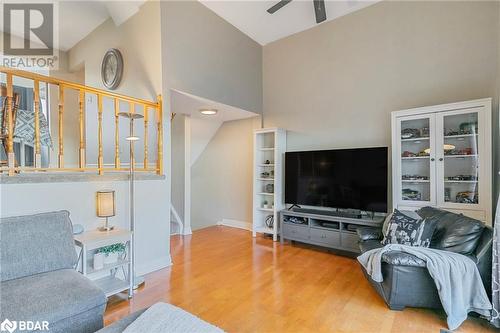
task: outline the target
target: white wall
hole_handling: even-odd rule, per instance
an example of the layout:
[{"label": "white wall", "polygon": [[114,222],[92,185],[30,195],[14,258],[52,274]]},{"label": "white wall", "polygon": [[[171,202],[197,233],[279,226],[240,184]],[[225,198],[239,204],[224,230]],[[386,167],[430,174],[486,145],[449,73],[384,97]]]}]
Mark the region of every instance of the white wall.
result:
[{"label": "white wall", "polygon": [[191,225],[193,230],[214,225],[224,219],[228,219],[251,223],[252,215],[253,134],[253,130],[260,127],[260,117],[224,122],[196,162],[192,167],[192,178],[191,191],[192,195],[191,210]]},{"label": "white wall", "polygon": [[195,118],[191,118],[190,125],[191,123],[191,166],[193,166],[201,155],[209,143],[222,125],[222,122],[214,120],[206,119]]},{"label": "white wall", "polygon": [[[129,215],[128,194],[128,181],[105,181],[101,182],[76,182],[29,184],[2,184],[0,189],[1,217],[23,215],[60,210],[68,210],[73,224],[82,224],[86,230],[94,229],[103,224],[104,220],[96,217],[95,192],[104,189],[112,189],[116,191],[116,216],[109,219],[111,224],[124,228],[128,228]],[[164,181],[150,180],[136,182],[136,267],[138,274],[144,274],[166,266],[171,263],[169,249],[169,230],[165,226],[169,226],[168,215],[168,208],[161,199],[165,194]]]}]

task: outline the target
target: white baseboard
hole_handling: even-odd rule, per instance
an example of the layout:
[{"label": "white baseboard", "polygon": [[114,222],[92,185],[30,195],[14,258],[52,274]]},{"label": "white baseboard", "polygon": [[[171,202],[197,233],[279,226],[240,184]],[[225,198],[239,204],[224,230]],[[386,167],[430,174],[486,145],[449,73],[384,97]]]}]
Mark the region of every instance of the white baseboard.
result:
[{"label": "white baseboard", "polygon": [[141,276],[170,266],[172,265],[172,261],[170,255],[169,256],[156,259],[143,264],[137,265],[135,270],[137,275]]},{"label": "white baseboard", "polygon": [[184,226],[184,231],[183,229],[182,235],[190,235],[192,234],[192,230],[190,226]]},{"label": "white baseboard", "polygon": [[252,224],[249,222],[241,221],[230,219],[222,219],[222,221],[217,222],[217,225],[219,225],[236,228],[252,231]]}]

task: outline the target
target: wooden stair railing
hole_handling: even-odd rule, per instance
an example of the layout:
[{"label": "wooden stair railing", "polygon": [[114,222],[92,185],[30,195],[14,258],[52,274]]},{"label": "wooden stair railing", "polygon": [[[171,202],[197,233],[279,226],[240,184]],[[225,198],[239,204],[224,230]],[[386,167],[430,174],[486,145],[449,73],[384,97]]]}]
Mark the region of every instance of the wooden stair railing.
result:
[{"label": "wooden stair railing", "polygon": [[[119,114],[121,104],[127,104],[131,112],[135,112],[136,106],[144,111],[144,132],[143,145],[144,159],[142,168],[134,168],[140,172],[154,172],[160,175],[163,174],[163,126],[162,103],[161,95],[157,96],[157,102],[149,101],[75,83],[47,76],[0,66],[0,73],[6,75],[6,91],[8,103],[5,103],[1,133],[6,135],[3,139],[8,160],[7,166],[0,165],[0,172],[8,171],[8,175],[13,175],[17,172],[44,171],[96,171],[100,176],[106,171],[128,171],[128,168],[122,167],[120,159],[119,136]],[[15,164],[14,143],[15,114],[19,103],[19,97],[16,98],[13,92],[13,77],[32,80],[34,84],[33,92],[34,100],[34,139],[35,163],[34,167],[20,167]],[[41,163],[40,123],[39,115],[40,105],[40,95],[39,86],[41,82],[58,86],[59,95],[58,108],[58,132],[57,167],[42,168]],[[79,151],[78,168],[64,168],[64,138],[65,90],[74,90],[78,91]],[[88,166],[85,159],[86,153],[85,128],[85,101],[86,93],[97,96],[98,115],[97,119],[98,133],[94,133],[98,139],[98,155],[97,168]],[[109,111],[103,110],[103,98],[112,99],[114,107],[112,111],[114,115],[114,166],[110,167],[104,165],[103,132],[103,114]],[[148,152],[149,148],[148,131],[150,121],[155,121],[157,135],[156,150],[157,154],[155,163],[151,165]],[[154,111],[155,117],[149,118],[150,109]],[[7,131],[3,131],[3,122]]]}]

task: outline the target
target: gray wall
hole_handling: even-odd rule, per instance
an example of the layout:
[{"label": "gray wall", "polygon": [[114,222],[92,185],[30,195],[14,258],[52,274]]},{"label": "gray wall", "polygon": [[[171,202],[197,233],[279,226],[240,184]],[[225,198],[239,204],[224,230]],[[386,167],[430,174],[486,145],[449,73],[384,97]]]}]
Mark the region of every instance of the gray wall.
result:
[{"label": "gray wall", "polygon": [[252,223],[252,196],[253,130],[260,125],[260,117],[246,119],[227,122],[223,123],[204,151],[192,167],[191,202],[191,225],[193,230],[213,225],[224,219],[229,219]]},{"label": "gray wall", "polygon": [[287,150],[348,147],[390,146],[390,112],[399,109],[488,97],[494,97],[495,131],[498,135],[498,107],[499,11],[499,2],[401,2],[385,1],[306,31],[266,45],[263,51],[264,107],[264,127],[278,126],[288,129]]},{"label": "gray wall", "polygon": [[176,89],[215,101],[238,107],[250,111],[261,113],[262,109],[262,50],[261,46],[197,1],[165,1],[161,3],[162,13],[162,23],[163,63],[168,87]]},{"label": "gray wall", "polygon": [[182,114],[176,114],[171,124],[172,157],[172,171],[171,175],[172,179],[172,204],[183,222],[185,216],[184,212],[185,178],[185,133],[185,120],[186,116]]},{"label": "gray wall", "polygon": [[[262,113],[262,47],[257,43],[197,1],[161,1],[161,34],[163,77],[163,87],[168,104],[170,89],[174,89],[257,113]],[[251,220],[251,202],[252,128],[251,121],[224,124],[192,168],[191,220],[193,229],[215,224],[223,218],[237,219],[248,222]],[[177,181],[172,178],[172,197],[176,210],[183,194]],[[180,157],[173,141],[173,156],[172,165],[173,171],[177,170],[176,160]],[[174,122],[174,136],[176,131]]]}]

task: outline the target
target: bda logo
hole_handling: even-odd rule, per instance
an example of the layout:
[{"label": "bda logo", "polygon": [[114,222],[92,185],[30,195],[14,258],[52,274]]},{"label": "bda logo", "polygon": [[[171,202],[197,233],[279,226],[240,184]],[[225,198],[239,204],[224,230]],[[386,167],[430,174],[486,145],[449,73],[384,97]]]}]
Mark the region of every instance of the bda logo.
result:
[{"label": "bda logo", "polygon": [[15,321],[13,322],[8,319],[5,319],[0,325],[0,330],[3,331],[7,331],[11,333],[15,331],[17,327],[17,323]]}]

